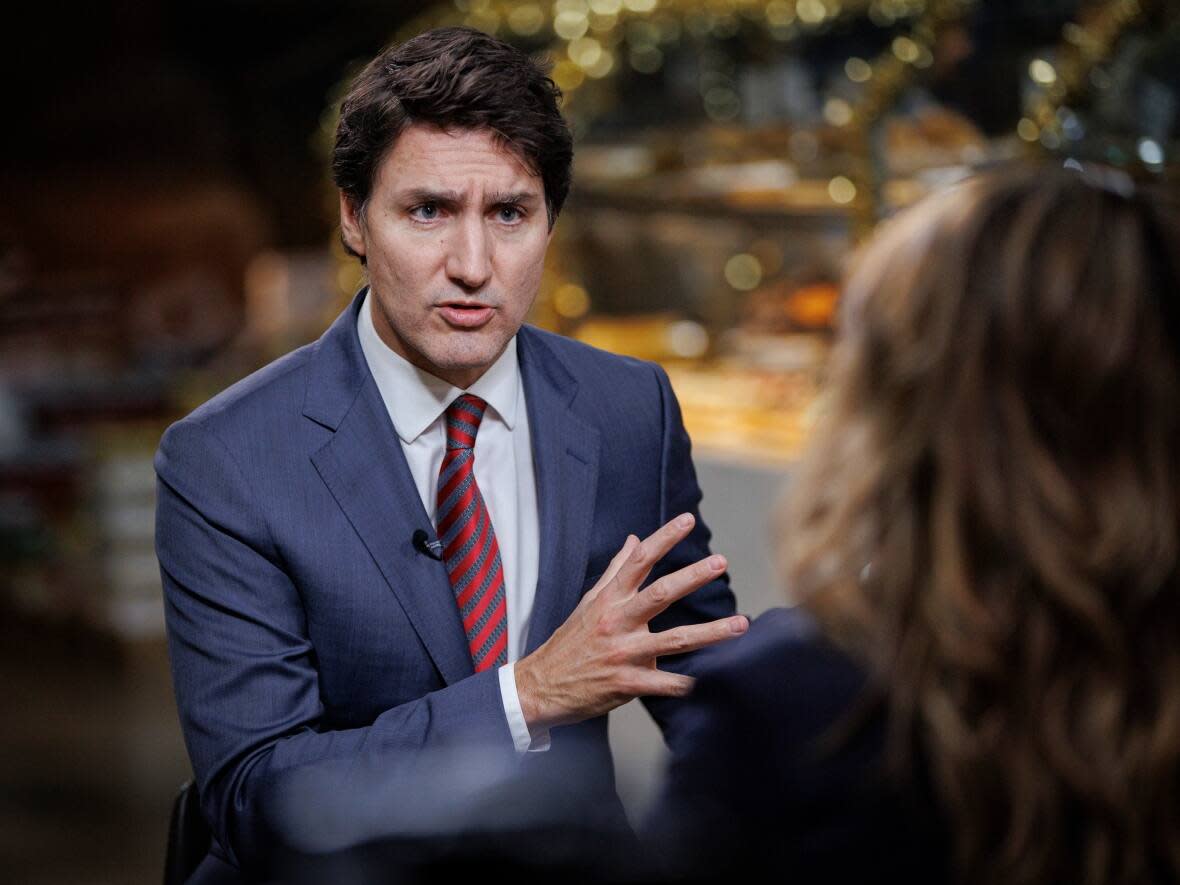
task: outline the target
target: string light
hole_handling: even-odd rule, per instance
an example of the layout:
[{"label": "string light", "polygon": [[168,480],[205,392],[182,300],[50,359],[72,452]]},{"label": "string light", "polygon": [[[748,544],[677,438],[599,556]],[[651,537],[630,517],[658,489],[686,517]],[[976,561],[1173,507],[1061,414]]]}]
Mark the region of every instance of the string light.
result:
[{"label": "string light", "polygon": [[[1062,27],[1060,43],[1053,54],[1055,65],[1040,57],[1029,64],[1029,76],[1037,88],[1033,90],[1017,127],[1017,134],[1025,143],[1053,151],[1059,148],[1065,140],[1076,141],[1081,135],[1081,125],[1072,114],[1066,112],[1089,88],[1104,89],[1111,87],[1111,79],[1102,67],[1112,56],[1121,38],[1130,26],[1142,18],[1147,4],[1134,0],[1108,0],[1088,15],[1085,23],[1071,22]],[[1106,160],[1121,166],[1130,158],[1116,147],[1107,149]],[[1139,158],[1150,168],[1159,168],[1157,164],[1147,163],[1139,150]]]},{"label": "string light", "polygon": [[852,109],[848,102],[839,98],[830,98],[825,103],[823,110],[823,115],[826,121],[832,125],[839,127],[844,126],[851,122],[853,114]]},{"label": "string light", "polygon": [[1033,59],[1029,66],[1029,75],[1034,81],[1042,86],[1052,86],[1057,80],[1057,75],[1053,66],[1048,62],[1043,59]]},{"label": "string light", "polygon": [[724,267],[724,276],[729,285],[740,291],[750,291],[754,289],[761,283],[763,276],[762,265],[754,255],[747,253],[739,253],[729,258]]},{"label": "string light", "polygon": [[591,303],[588,293],[582,286],[572,283],[567,283],[559,286],[554,292],[552,299],[554,310],[561,316],[568,319],[576,319],[582,317],[589,311]]},{"label": "string light", "polygon": [[851,57],[846,62],[844,68],[846,74],[851,81],[858,83],[863,83],[868,81],[872,76],[873,70],[871,65],[863,59],[856,57]]},{"label": "string light", "polygon": [[932,0],[924,4],[909,3],[905,0],[879,0],[868,9],[874,21],[892,23],[904,16],[919,12],[908,31],[895,37],[888,49],[871,62],[864,62],[864,68],[847,61],[845,68],[867,75],[861,95],[851,107],[850,119],[842,128],[848,137],[848,147],[851,157],[846,173],[829,181],[828,192],[834,203],[851,206],[853,213],[853,235],[858,238],[865,236],[876,226],[880,203],[877,165],[873,155],[873,132],[878,122],[915,78],[933,62],[932,47],[945,29],[962,21],[973,4],[973,0]]},{"label": "string light", "polygon": [[835,203],[842,205],[846,205],[853,202],[856,198],[858,192],[856,186],[848,177],[842,175],[833,177],[829,182],[828,187],[828,194]]}]

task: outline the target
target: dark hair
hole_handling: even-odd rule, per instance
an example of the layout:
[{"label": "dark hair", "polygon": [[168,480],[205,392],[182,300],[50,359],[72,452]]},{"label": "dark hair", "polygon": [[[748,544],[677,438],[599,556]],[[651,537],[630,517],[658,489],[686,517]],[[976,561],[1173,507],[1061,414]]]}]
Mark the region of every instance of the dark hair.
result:
[{"label": "dark hair", "polygon": [[1143,883],[1175,880],[1180,873],[1180,479],[1180,358],[1176,306],[1180,293],[1180,236],[1163,209],[1119,172],[1035,167],[984,174],[939,194],[892,221],[859,258],[845,288],[840,336],[833,356],[830,401],[798,473],[783,531],[786,571],[793,590],[835,640],[872,667],[887,698],[893,759],[923,758],[953,832],[961,880],[968,883]]},{"label": "dark hair", "polygon": [[363,214],[379,165],[399,136],[411,124],[422,123],[444,128],[490,130],[542,180],[550,227],[555,222],[568,193],[571,181],[572,135],[558,108],[561,92],[547,75],[546,68],[517,48],[477,30],[462,26],[429,30],[401,44],[387,47],[359,73],[342,101],[332,160],[333,177],[337,186]]}]

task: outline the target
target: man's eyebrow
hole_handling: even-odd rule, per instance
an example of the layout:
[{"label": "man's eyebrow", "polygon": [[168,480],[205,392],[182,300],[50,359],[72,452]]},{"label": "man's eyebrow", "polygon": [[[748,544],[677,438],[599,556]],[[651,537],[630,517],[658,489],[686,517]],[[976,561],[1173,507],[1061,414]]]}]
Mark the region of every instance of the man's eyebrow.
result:
[{"label": "man's eyebrow", "polygon": [[[465,197],[461,192],[447,189],[412,188],[402,192],[399,200],[406,205],[433,203],[449,207],[458,207],[464,205]],[[485,206],[518,205],[528,207],[533,206],[540,202],[542,196],[533,191],[523,190],[519,191],[499,191],[488,194]]]},{"label": "man's eyebrow", "polygon": [[537,202],[541,196],[532,191],[511,191],[509,192],[497,192],[490,195],[488,204],[495,205],[518,204],[529,204]]},{"label": "man's eyebrow", "polygon": [[425,188],[415,188],[402,192],[402,199],[408,202],[419,203],[428,203],[428,202],[449,204],[458,204],[462,202],[462,197],[459,192],[451,190],[433,190]]}]

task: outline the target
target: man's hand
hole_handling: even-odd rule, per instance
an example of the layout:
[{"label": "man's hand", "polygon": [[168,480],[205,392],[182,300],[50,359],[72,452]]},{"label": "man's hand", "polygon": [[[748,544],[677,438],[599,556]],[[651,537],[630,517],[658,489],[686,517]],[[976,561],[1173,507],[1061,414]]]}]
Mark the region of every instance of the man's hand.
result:
[{"label": "man's hand", "polygon": [[552,727],[595,717],[640,696],[685,696],[692,688],[692,678],[656,669],[658,656],[689,652],[745,633],[748,619],[739,615],[707,623],[683,626],[657,633],[649,631],[648,622],[678,600],[719,576],[726,567],[725,557],[715,554],[663,577],[640,591],[652,567],[691,531],[695,520],[690,513],[675,518],[642,541],[630,535],[603,575],[567,619],[541,647],[515,664],[515,675],[522,712],[533,735]]}]

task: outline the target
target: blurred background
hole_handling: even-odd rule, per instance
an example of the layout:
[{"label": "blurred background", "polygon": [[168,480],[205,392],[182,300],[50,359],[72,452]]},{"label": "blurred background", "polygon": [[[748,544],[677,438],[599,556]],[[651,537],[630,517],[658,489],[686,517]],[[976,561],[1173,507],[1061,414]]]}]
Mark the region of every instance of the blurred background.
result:
[{"label": "blurred background", "polygon": [[[1136,182],[1180,195],[1180,11],[1175,0],[461,0],[433,5],[389,0],[150,0],[134,3],[109,0],[69,10],[34,5],[7,31],[0,174],[0,744],[0,879],[33,884],[158,881],[171,798],[189,771],[170,694],[159,579],[153,548],[153,451],[165,426],[252,369],[321,333],[362,280],[337,243],[334,194],[326,170],[337,100],[351,72],[389,42],[434,25],[467,23],[550,57],[577,137],[575,188],[559,223],[532,321],[602,347],[662,362],[673,379],[689,427],[716,549],[729,555],[740,609],[753,615],[780,601],[768,551],[767,520],[802,443],[822,385],[841,273],[855,245],[889,214],[978,167],[1025,157],[1108,163]],[[612,726],[625,803],[641,815],[659,775],[661,744],[642,714],[629,707]]]}]

